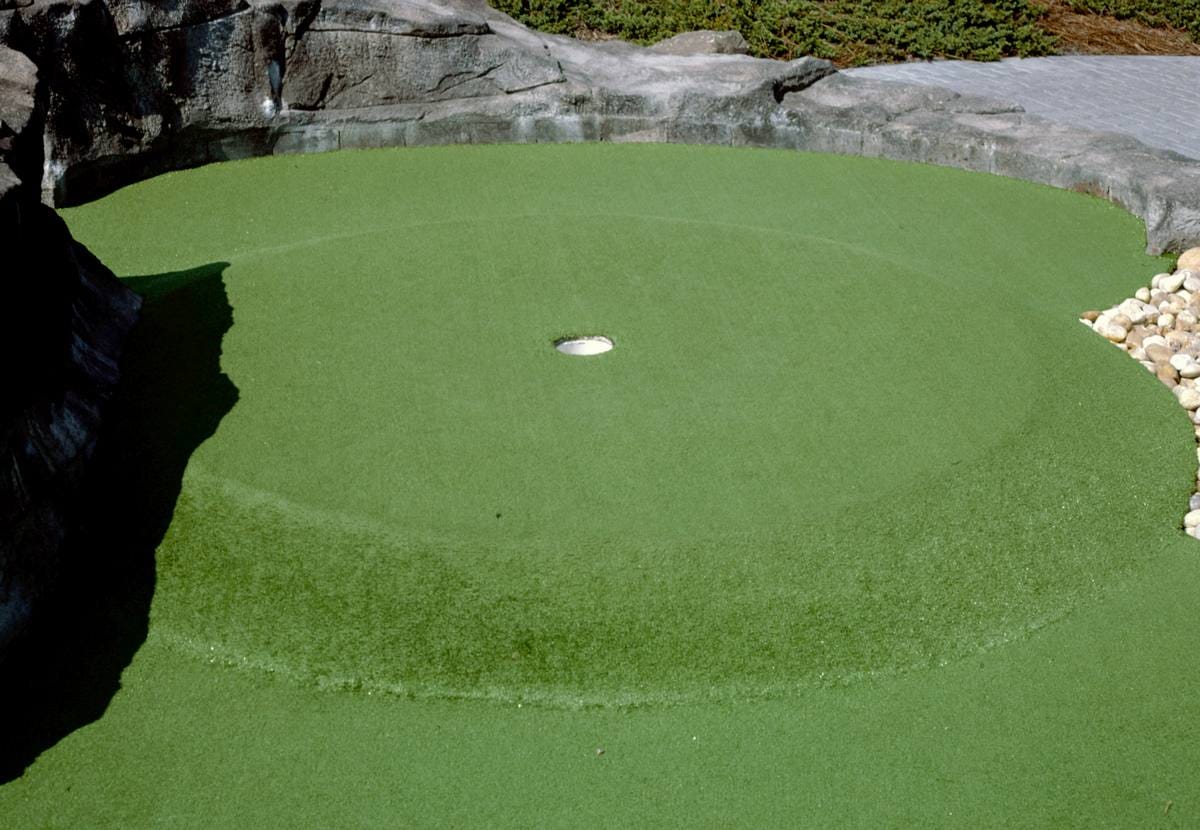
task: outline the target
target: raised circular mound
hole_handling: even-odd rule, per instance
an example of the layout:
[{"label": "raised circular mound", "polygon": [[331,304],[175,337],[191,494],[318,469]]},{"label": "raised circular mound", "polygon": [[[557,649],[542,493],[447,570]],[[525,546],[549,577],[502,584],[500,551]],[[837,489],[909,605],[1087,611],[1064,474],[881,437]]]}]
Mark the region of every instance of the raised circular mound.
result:
[{"label": "raised circular mound", "polygon": [[[411,694],[605,704],[777,695],[810,685],[944,662],[1025,634],[1141,565],[1131,553],[1146,529],[1174,521],[1173,493],[1190,483],[1183,416],[1145,374],[1074,321],[1080,310],[1115,295],[1144,264],[1136,220],[1100,201],[1015,181],[914,165],[780,152],[656,146],[397,149],[245,162],[162,176],[66,214],[74,233],[147,296],[147,323],[166,336],[153,360],[132,357],[129,382],[172,424],[187,423],[188,405],[154,396],[172,368],[237,388],[192,456],[159,557],[152,634],[193,652],[314,682]],[[565,360],[547,345],[575,332],[603,332],[621,346],[598,360]],[[1111,454],[1159,456],[1169,473],[1148,486],[1111,473]],[[1157,394],[1163,406],[1140,412],[1138,396]],[[1116,383],[1139,392],[1106,396]]]}]

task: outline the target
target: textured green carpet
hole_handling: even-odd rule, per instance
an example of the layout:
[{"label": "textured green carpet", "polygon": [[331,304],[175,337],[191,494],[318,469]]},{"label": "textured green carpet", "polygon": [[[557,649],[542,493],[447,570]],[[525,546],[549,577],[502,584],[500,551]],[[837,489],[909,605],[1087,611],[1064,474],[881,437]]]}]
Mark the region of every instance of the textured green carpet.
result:
[{"label": "textured green carpet", "polygon": [[1200,698],[1192,649],[1200,637],[1196,600],[1200,585],[1195,554],[1184,539],[1157,560],[1156,574],[1122,586],[1109,601],[1085,609],[1037,636],[931,672],[808,692],[790,700],[625,709],[566,710],[481,702],[413,701],[316,690],[261,674],[216,668],[169,650],[152,637],[126,673],[123,690],[100,721],[72,735],[40,759],[23,778],[0,788],[0,813],[11,828],[215,828],[579,827],[1060,828],[1193,828],[1200,822]]},{"label": "textured green carpet", "polygon": [[[0,798],[47,817],[49,792],[114,752],[134,777],[164,743],[196,746],[166,763],[198,787],[107,785],[137,821],[189,825],[218,796],[227,819],[265,809],[275,821],[332,810],[345,825],[480,820],[569,823],[571,797],[602,823],[636,821],[636,803],[610,803],[624,791],[656,822],[780,821],[796,810],[821,813],[821,825],[956,820],[942,798],[969,792],[966,814],[1017,817],[1039,775],[1063,781],[1063,800],[1090,799],[1082,815],[1110,818],[1108,802],[1149,817],[1177,790],[1169,725],[1158,720],[1196,676],[1146,677],[1148,654],[1180,650],[1196,633],[1151,614],[1159,570],[1171,570],[1170,602],[1185,604],[1200,559],[1178,529],[1195,463],[1188,420],[1154,378],[1074,321],[1078,311],[1117,300],[1162,266],[1142,255],[1138,221],[1098,200],[1013,181],[927,167],[793,153],[652,146],[429,148],[259,160],[163,176],[66,214],[74,233],[149,298],[125,396],[142,421],[187,431],[198,376],[231,404],[205,415],[157,561],[148,639],[105,718],[62,741]],[[606,333],[618,347],[600,358],[565,358],[550,347],[556,336]],[[1145,741],[1146,751],[1119,757],[1160,781],[1108,787],[1116,743]],[[188,334],[205,315],[218,320],[219,364],[203,372]],[[243,767],[262,763],[289,788],[263,796]],[[1083,809],[1046,795],[1029,808],[1045,820]],[[1119,630],[1145,651],[1124,665],[1113,638]],[[1132,610],[1122,626],[1095,610],[1117,601]],[[588,754],[621,734],[628,753]],[[805,796],[788,790],[785,768],[808,783]],[[178,395],[138,394],[176,383]],[[1163,687],[1161,702],[1131,690]]]}]

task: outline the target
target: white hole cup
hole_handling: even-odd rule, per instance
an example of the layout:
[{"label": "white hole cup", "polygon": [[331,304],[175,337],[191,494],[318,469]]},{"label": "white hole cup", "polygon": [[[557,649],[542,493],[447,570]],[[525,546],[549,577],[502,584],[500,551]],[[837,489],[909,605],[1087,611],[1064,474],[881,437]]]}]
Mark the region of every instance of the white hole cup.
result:
[{"label": "white hole cup", "polygon": [[584,336],[561,339],[555,342],[555,348],[561,353],[572,356],[594,356],[611,351],[614,347],[613,341],[603,336]]}]

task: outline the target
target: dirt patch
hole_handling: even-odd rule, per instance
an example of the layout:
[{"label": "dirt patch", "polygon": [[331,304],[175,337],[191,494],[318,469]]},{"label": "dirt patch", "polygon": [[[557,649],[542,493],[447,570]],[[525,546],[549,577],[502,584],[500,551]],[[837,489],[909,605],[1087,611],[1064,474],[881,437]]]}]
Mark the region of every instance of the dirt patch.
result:
[{"label": "dirt patch", "polygon": [[1133,20],[1123,20],[1110,16],[1077,12],[1064,0],[1033,0],[1048,11],[1041,21],[1041,26],[1058,38],[1061,54],[1153,55],[1200,55],[1200,43],[1195,42],[1186,30],[1170,28],[1155,28]]},{"label": "dirt patch", "polygon": [[1079,182],[1070,186],[1071,191],[1103,199],[1129,212],[1129,208],[1123,203],[1112,195],[1107,188],[1097,182],[1086,181],[1088,182]]},{"label": "dirt patch", "polygon": [[576,39],[589,42],[614,40],[619,39],[617,35],[594,28],[590,27],[585,23],[581,22],[572,35]]}]

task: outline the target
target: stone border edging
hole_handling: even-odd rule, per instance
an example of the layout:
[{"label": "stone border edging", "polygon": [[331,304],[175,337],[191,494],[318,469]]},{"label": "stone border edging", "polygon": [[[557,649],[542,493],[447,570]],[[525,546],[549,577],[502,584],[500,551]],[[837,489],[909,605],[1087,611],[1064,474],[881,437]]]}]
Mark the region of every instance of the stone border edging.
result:
[{"label": "stone border edging", "polygon": [[965,96],[940,88],[856,78],[836,72],[828,62],[809,58],[784,63],[732,54],[672,54],[616,42],[584,42],[530,30],[478,0],[371,0],[367,2],[244,0],[194,0],[148,14],[136,0],[108,0],[77,8],[67,0],[53,0],[0,13],[0,39],[35,58],[47,93],[43,193],[55,205],[78,204],[140,178],[211,161],[284,152],[451,143],[645,141],[771,147],[883,157],[988,172],[1101,195],[1125,207],[1146,222],[1148,252],[1182,250],[1200,244],[1200,162],[1148,147],[1128,137],[1076,129],[1024,113],[1017,105]]},{"label": "stone border edging", "polygon": [[[1139,362],[1173,392],[1177,401],[1188,413],[1196,440],[1200,442],[1200,315],[1200,246],[1183,252],[1172,272],[1155,274],[1148,286],[1139,287],[1132,296],[1103,311],[1086,311],[1080,318],[1081,322]],[[1185,533],[1200,539],[1200,468],[1182,522]],[[1200,446],[1196,457],[1200,461]]]},{"label": "stone border edging", "polygon": [[1169,55],[1057,55],[1034,57],[1011,57],[992,62],[953,59],[876,65],[844,70],[853,77],[944,87],[963,94],[1016,102],[1029,113],[1083,129],[1117,133],[1134,137],[1151,147],[1172,151],[1200,161],[1200,109],[1195,104],[1200,83],[1200,52],[1195,56]]}]

